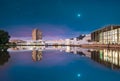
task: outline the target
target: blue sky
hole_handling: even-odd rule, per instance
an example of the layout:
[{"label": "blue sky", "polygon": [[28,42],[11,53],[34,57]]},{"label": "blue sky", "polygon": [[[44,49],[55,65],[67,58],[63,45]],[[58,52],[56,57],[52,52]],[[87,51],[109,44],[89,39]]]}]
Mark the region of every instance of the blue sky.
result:
[{"label": "blue sky", "polygon": [[[55,39],[71,37],[77,36],[80,34],[85,33],[89,33],[97,29],[106,25],[113,24],[120,24],[120,4],[119,6],[120,1],[118,0],[0,0],[0,29],[3,29],[9,32],[12,38],[31,38],[31,35],[32,29],[36,28],[40,29],[43,33],[44,40],[45,39]],[[80,14],[80,17],[78,17],[78,14]]]}]

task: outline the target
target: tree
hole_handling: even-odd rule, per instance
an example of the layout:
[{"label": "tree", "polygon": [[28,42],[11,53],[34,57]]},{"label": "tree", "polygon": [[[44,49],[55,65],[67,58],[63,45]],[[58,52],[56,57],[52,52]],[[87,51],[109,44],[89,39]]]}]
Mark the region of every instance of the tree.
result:
[{"label": "tree", "polygon": [[3,64],[7,63],[10,58],[9,52],[6,50],[2,51],[0,51],[0,66],[5,65]]},{"label": "tree", "polygon": [[8,32],[4,31],[5,30],[0,30],[0,44],[3,45],[4,45],[9,42],[9,40],[10,36],[9,36]]}]

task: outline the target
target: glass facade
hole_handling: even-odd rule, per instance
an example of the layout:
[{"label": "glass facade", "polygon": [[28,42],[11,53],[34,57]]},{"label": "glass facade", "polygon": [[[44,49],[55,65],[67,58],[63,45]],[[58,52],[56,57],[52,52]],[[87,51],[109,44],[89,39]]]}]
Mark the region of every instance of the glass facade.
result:
[{"label": "glass facade", "polygon": [[[113,26],[113,29],[112,26],[107,28],[107,27],[103,29],[94,32],[94,33],[91,34],[92,35],[92,40],[100,43],[99,44],[120,44],[120,26],[119,27],[116,27],[114,28],[114,26]],[[98,39],[96,40],[96,39]],[[99,40],[97,41],[97,40]],[[97,37],[96,37],[97,36]]]},{"label": "glass facade", "polygon": [[119,42],[118,39],[118,32],[116,28],[115,30],[105,31],[107,32],[102,32],[98,35],[100,35],[99,38],[100,43],[105,44],[115,44]]}]

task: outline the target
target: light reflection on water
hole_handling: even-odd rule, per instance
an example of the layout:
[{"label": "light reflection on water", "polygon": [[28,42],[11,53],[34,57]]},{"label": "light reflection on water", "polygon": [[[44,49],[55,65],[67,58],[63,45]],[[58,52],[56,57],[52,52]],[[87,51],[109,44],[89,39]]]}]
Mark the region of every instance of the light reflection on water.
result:
[{"label": "light reflection on water", "polygon": [[120,69],[120,51],[118,50],[113,49],[115,50],[110,49],[112,50],[108,49],[102,49],[104,50],[100,50],[92,51],[91,54],[91,59],[98,63],[103,65],[109,68],[114,69]]},{"label": "light reflection on water", "polygon": [[42,56],[43,58],[42,53],[42,52],[47,50],[51,51],[49,50],[56,50],[60,52],[66,52],[74,54],[77,54],[81,56],[86,56],[90,57],[89,54],[90,56],[90,52],[88,52],[88,49],[84,49],[79,47],[75,47],[65,46],[51,46],[47,47],[43,46],[17,46],[19,47],[11,48],[7,51],[13,51],[11,52],[18,51],[27,51],[25,50],[30,51],[31,49],[32,53],[32,59],[33,61],[37,61],[42,60]]},{"label": "light reflection on water", "polygon": [[107,49],[87,49],[78,47],[60,46],[52,46],[48,47],[42,46],[19,46],[17,47],[8,49],[8,51],[0,53],[0,79],[3,81],[120,81],[119,74],[120,76],[120,54],[119,56],[120,51],[116,49],[117,50]]}]

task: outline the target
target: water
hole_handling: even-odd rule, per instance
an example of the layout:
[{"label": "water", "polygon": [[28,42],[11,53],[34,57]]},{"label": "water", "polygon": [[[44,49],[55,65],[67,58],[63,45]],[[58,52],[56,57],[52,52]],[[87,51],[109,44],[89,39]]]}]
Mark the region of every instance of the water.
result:
[{"label": "water", "polygon": [[0,81],[120,81],[120,54],[119,56],[120,51],[118,50],[113,50],[103,49],[99,50],[95,49],[85,49],[77,47],[59,47],[61,46],[55,47],[39,47],[41,46],[35,47],[30,47],[23,46],[25,47],[10,48],[7,53],[7,51],[1,51],[0,54]]}]

